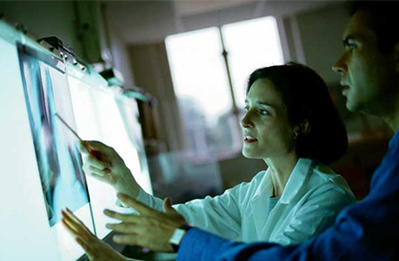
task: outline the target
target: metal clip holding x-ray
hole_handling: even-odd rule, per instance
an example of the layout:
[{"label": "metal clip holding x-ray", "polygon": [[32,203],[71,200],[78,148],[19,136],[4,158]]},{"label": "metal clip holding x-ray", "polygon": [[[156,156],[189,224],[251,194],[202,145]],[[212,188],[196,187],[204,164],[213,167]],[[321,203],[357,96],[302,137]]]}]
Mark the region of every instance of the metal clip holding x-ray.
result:
[{"label": "metal clip holding x-ray", "polygon": [[47,37],[38,39],[37,42],[43,45],[47,45],[46,47],[52,52],[58,51],[57,52],[57,53],[64,61],[71,61],[72,64],[79,67],[82,71],[85,71],[88,67],[83,60],[78,57],[77,57],[72,48],[67,45],[64,44],[61,40],[56,37],[52,36],[53,37]]}]

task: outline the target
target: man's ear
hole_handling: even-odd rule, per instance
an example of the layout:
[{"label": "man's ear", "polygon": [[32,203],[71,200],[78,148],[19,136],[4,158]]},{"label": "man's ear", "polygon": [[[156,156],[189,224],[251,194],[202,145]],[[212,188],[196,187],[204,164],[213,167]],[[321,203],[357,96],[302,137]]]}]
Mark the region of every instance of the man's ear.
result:
[{"label": "man's ear", "polygon": [[301,122],[302,123],[294,127],[294,138],[296,139],[301,136],[305,136],[310,132],[311,128],[309,121],[306,118],[305,120]]}]

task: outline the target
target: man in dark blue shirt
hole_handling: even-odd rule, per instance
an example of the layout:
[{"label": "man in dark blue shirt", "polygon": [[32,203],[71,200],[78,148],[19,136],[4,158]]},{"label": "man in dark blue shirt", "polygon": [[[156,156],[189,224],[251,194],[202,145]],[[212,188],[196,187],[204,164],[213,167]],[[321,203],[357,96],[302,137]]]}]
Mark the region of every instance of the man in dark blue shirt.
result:
[{"label": "man in dark blue shirt", "polygon": [[383,160],[373,175],[370,192],[365,199],[343,210],[337,218],[335,224],[323,233],[301,244],[288,246],[262,242],[249,244],[229,241],[196,228],[186,228],[184,219],[171,208],[169,199],[164,202],[165,213],[158,212],[124,195],[117,195],[126,205],[134,207],[141,215],[139,216],[125,215],[107,211],[107,215],[124,222],[111,227],[116,231],[122,233],[115,238],[115,242],[133,245],[146,246],[156,251],[172,252],[178,248],[178,260],[274,260],[399,260],[399,106],[399,6],[397,1],[381,1],[377,2],[367,1],[352,2],[351,19],[344,32],[343,41],[346,50],[332,68],[341,75],[342,94],[348,99],[346,105],[349,110],[380,116],[396,132],[389,145],[389,149]]}]

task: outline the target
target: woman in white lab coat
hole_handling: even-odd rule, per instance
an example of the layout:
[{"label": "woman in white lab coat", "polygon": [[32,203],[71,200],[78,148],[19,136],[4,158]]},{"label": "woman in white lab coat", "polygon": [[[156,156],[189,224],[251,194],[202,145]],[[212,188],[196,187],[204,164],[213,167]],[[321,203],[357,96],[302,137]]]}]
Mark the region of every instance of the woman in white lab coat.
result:
[{"label": "woman in white lab coat", "polygon": [[[241,122],[244,135],[243,155],[248,158],[264,160],[268,170],[259,172],[250,182],[240,184],[218,196],[195,200],[173,206],[186,220],[190,224],[232,240],[249,242],[258,241],[268,241],[288,245],[302,242],[332,225],[337,214],[356,199],[344,179],[326,166],[340,158],[347,148],[347,137],[345,128],[330,98],[326,84],[314,71],[305,66],[293,63],[263,68],[254,71],[249,77],[246,100],[246,113]],[[85,173],[112,185],[116,191],[126,194],[151,207],[162,211],[162,200],[146,193],[140,188],[119,156],[112,148],[95,141],[87,141],[87,146],[103,155],[101,160],[87,153],[84,159],[84,169]]]}]

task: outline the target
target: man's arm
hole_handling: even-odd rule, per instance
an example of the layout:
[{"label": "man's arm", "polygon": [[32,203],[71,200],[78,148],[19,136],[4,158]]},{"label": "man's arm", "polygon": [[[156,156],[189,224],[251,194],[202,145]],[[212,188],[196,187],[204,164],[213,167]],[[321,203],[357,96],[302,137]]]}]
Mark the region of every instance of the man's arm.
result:
[{"label": "man's arm", "polygon": [[[271,260],[289,260],[290,253],[291,253],[299,246],[295,245],[287,246],[283,247],[274,243],[264,243],[266,242],[246,244],[246,243],[229,241],[217,236],[193,227],[186,234],[181,242],[178,254],[177,261],[184,260],[260,260],[264,261]],[[268,251],[269,253],[265,255],[262,251]]]},{"label": "man's arm", "polygon": [[181,242],[178,254],[178,261],[187,260],[193,261],[200,260],[215,260],[219,261],[246,260],[324,260],[383,260],[376,250],[368,249],[364,249],[365,242],[363,242],[362,233],[356,233],[355,228],[348,228],[347,231],[343,225],[341,228],[333,227],[326,231],[322,234],[307,241],[301,244],[286,246],[282,246],[277,244],[264,242],[256,243],[252,243],[232,242],[198,229],[193,228],[188,231]]}]

